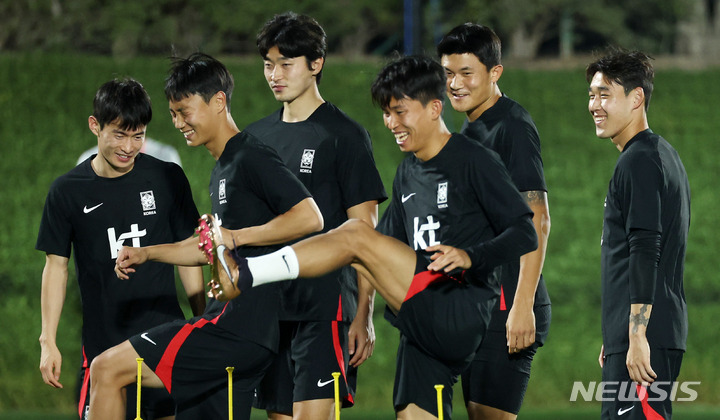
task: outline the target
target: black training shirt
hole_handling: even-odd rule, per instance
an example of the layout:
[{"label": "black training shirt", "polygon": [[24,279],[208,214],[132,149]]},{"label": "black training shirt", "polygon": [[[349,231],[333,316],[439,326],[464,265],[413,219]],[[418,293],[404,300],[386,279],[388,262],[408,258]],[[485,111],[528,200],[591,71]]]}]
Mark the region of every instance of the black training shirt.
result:
[{"label": "black training shirt", "polygon": [[[309,190],[323,215],[325,233],[347,221],[347,209],[370,200],[384,201],[387,196],[375,165],[370,138],[366,130],[331,103],[325,102],[304,121],[288,123],[282,121],[283,108],[247,127],[245,131],[251,133],[276,151],[287,166]],[[348,321],[353,320],[357,307],[357,286],[355,270],[348,266],[317,279],[305,279],[277,284],[283,291],[283,307],[281,318],[287,320],[336,320],[341,305],[342,319]]]},{"label": "black training shirt", "polygon": [[[530,240],[537,237],[530,221],[532,213],[512,182],[497,154],[462,134],[453,134],[442,150],[434,157],[423,162],[410,153],[397,169],[393,185],[393,198],[378,227],[378,231],[407,243],[430,265],[432,254],[424,251],[426,247],[439,244],[449,245],[467,251],[490,242],[509,228],[521,228]],[[499,284],[493,273],[494,265],[484,265],[482,252],[471,256],[473,267],[466,272],[464,277],[469,283],[491,286],[499,293]],[[509,243],[505,253],[509,261],[530,250],[522,243]]]},{"label": "black training shirt", "polygon": [[683,272],[690,218],[690,191],[686,171],[677,153],[667,141],[648,129],[639,133],[627,143],[617,162],[605,202],[604,220],[601,249],[602,303],[602,328],[605,353],[609,354],[627,351],[629,343],[630,282],[628,234],[635,229],[661,233],[661,253],[658,268],[653,307],[647,331],[648,342],[652,348],[685,349],[688,326],[686,303],[683,284]]},{"label": "black training shirt", "polygon": [[[466,120],[461,132],[473,139],[478,141],[498,154],[508,170],[515,185],[520,192],[533,191],[547,191],[542,160],[539,133],[529,113],[518,103],[503,94],[493,106],[484,112],[473,123]],[[499,299],[495,306],[490,328],[496,330],[504,331],[508,312],[512,306],[517,286],[521,261],[517,260],[504,265],[499,271],[503,290],[503,300]],[[543,276],[541,275],[536,289],[534,305],[537,306],[550,304],[550,299]]]},{"label": "black training shirt", "polygon": [[[274,151],[246,132],[242,132],[230,139],[212,172],[209,188],[213,213],[223,227],[234,230],[264,224],[287,211],[310,196],[309,192],[285,166]],[[266,284],[246,291],[228,303],[224,303],[211,299],[204,317],[212,318],[227,304],[223,317],[232,317],[233,321],[225,320],[221,325],[232,328],[234,334],[276,351],[278,338],[278,316],[280,305],[280,298],[277,288]],[[263,255],[278,249],[285,245],[269,246],[243,246],[238,248],[239,255],[246,257]]]},{"label": "black training shirt", "polygon": [[198,215],[187,179],[179,166],[141,153],[136,156],[133,170],[116,178],[99,177],[93,170],[91,164],[94,155],[54,181],[47,196],[39,231],[36,248],[47,253],[70,258],[72,245],[83,312],[82,341],[87,363],[103,351],[151,327],[184,317],[178,303],[175,285],[174,266],[151,261],[138,267],[129,280],[119,280],[114,272],[115,260],[122,246],[148,246],[179,241],[190,237],[197,225]]}]

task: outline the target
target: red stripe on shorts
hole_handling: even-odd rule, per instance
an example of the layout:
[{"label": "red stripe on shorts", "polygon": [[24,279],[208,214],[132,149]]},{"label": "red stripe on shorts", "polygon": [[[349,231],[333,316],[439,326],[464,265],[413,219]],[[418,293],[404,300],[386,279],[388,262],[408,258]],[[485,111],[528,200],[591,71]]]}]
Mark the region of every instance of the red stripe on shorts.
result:
[{"label": "red stripe on shorts", "polygon": [[84,419],[83,414],[84,408],[87,402],[90,376],[90,372],[88,366],[88,361],[85,353],[84,346],[82,348],[82,354],[83,360],[82,367],[84,370],[83,378],[83,382],[80,391],[80,395],[78,407],[78,411],[80,419]]},{"label": "red stripe on shorts", "polygon": [[181,329],[171,340],[155,370],[156,374],[164,384],[169,393],[171,392],[172,382],[172,373],[175,360],[180,349],[192,331],[197,328],[201,328],[208,324],[216,324],[218,320],[223,314],[228,304],[226,304],[221,313],[211,320],[201,318],[193,324],[186,324]]},{"label": "red stripe on shorts", "polygon": [[434,271],[424,271],[415,275],[412,280],[410,287],[407,293],[403,302],[407,301],[418,293],[424,290],[431,284],[439,280],[444,279],[449,279],[445,273]]},{"label": "red stripe on shorts", "polygon": [[[338,322],[342,321],[342,296],[339,297],[338,310],[336,320],[332,321],[332,329],[333,345],[336,357],[337,362],[341,372],[342,377],[345,382],[347,389],[347,380],[344,362],[343,350],[340,342],[339,333]],[[347,400],[353,404],[353,399],[348,391]]]},{"label": "red stripe on shorts", "polygon": [[664,420],[663,416],[662,416],[649,405],[647,388],[639,384],[636,385],[638,395],[640,399],[644,415],[649,420]]},{"label": "red stripe on shorts", "polygon": [[504,292],[503,286],[501,284],[500,291],[500,310],[502,311],[506,311],[507,309]]}]

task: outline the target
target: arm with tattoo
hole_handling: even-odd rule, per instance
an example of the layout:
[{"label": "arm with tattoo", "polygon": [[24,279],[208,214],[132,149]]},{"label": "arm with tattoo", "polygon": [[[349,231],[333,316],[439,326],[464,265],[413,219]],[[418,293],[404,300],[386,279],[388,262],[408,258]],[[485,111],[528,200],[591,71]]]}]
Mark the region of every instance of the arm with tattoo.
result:
[{"label": "arm with tattoo", "polygon": [[[523,191],[521,194],[534,214],[532,221],[538,237],[538,246],[536,250],[522,256],[520,262],[520,272],[518,280],[518,291],[526,289],[534,296],[537,287],[544,263],[551,223],[547,198],[547,193],[544,191]],[[529,286],[525,287],[526,282]]]},{"label": "arm with tattoo", "polygon": [[534,213],[532,221],[538,238],[538,246],[536,250],[521,256],[520,261],[520,269],[516,291],[506,326],[506,335],[509,352],[517,351],[534,343],[536,330],[533,309],[535,295],[544,262],[550,228],[550,218],[546,192],[533,190],[521,192],[528,205]]},{"label": "arm with tattoo", "polygon": [[630,377],[637,382],[652,382],[656,376],[650,364],[650,344],[647,339],[646,332],[650,320],[656,287],[657,270],[660,253],[661,234],[657,232],[644,230],[631,230],[628,236],[628,242],[630,250],[629,265],[629,286],[630,308],[628,332],[629,336],[629,345],[626,363]]},{"label": "arm with tattoo", "polygon": [[629,322],[630,334],[637,334],[639,331],[640,325],[646,329],[648,325],[651,311],[652,311],[652,305],[648,304],[635,304],[634,306],[639,311],[635,314],[632,309],[629,318]]},{"label": "arm with tattoo", "polygon": [[646,335],[646,331],[650,318],[653,304],[636,303],[631,305],[629,320],[629,345],[626,363],[629,375],[632,380],[639,383],[651,383],[658,377],[652,368],[650,361],[650,347]]}]

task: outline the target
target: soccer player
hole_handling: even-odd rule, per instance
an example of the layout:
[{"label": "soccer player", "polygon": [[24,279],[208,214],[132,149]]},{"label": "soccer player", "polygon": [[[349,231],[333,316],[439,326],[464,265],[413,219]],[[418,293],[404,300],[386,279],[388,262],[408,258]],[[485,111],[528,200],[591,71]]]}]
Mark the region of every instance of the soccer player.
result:
[{"label": "soccer player", "polygon": [[626,393],[602,404],[602,419],[670,419],[672,415],[671,392],[679,372],[686,345],[688,323],[683,281],[684,265],[690,218],[690,192],[686,171],[677,153],[665,139],[650,130],[647,119],[647,111],[653,90],[654,70],[649,57],[641,52],[617,49],[587,66],[586,78],[589,83],[589,110],[594,120],[596,136],[610,139],[620,152],[605,201],[604,219],[601,245],[602,317],[603,345],[599,359],[603,381],[619,381],[637,397],[629,402]]},{"label": "soccer player", "polygon": [[325,234],[309,238],[269,255],[246,259],[217,246],[218,259],[227,264],[228,270],[218,270],[210,290],[221,299],[228,299],[267,282],[304,277],[317,277],[350,263],[368,279],[388,304],[385,317],[401,332],[395,379],[394,404],[398,419],[436,418],[438,414],[435,384],[443,384],[443,409],[446,416],[451,414],[452,387],[461,371],[468,366],[484,335],[499,286],[493,274],[494,267],[517,258],[537,246],[536,234],[531,221],[532,213],[514,186],[503,164],[492,151],[461,134],[450,134],[442,119],[445,76],[443,68],[429,57],[406,57],[387,65],[379,74],[372,87],[373,100],[383,109],[384,120],[401,150],[410,153],[398,168],[393,187],[393,199],[379,224],[386,237],[361,220],[352,220]]},{"label": "soccer player", "polygon": [[503,94],[498,85],[502,72],[500,40],[490,28],[478,24],[466,23],[453,28],[438,44],[437,51],[447,76],[447,95],[454,109],[466,113],[467,119],[461,131],[499,154],[517,188],[533,212],[533,223],[538,236],[538,248],[501,267],[501,296],[494,307],[490,327],[470,368],[462,374],[463,391],[469,419],[515,419],[520,409],[529,380],[533,357],[547,336],[551,317],[550,300],[541,272],[543,267],[550,226],[550,219],[538,131],[528,112],[517,103]]},{"label": "soccer player", "polygon": [[[264,24],[257,37],[257,45],[264,62],[264,75],[275,97],[283,105],[276,112],[248,126],[245,131],[254,135],[277,152],[288,167],[306,186],[319,206],[325,222],[324,232],[336,228],[350,218],[360,219],[375,227],[378,216],[378,204],[387,197],[373,159],[371,142],[367,131],[334,105],[324,100],[318,88],[322,75],[327,47],[324,29],[311,17],[288,12],[274,17]],[[266,410],[271,419],[289,418],[314,420],[334,418],[334,391],[331,372],[342,372],[339,387],[344,406],[352,406],[356,385],[357,367],[371,355],[374,344],[374,329],[372,323],[374,292],[369,282],[348,266],[324,276],[329,281],[303,280],[287,284],[275,284],[282,291],[280,351],[258,390],[255,406]]]},{"label": "soccer player", "polygon": [[[40,226],[36,248],[46,253],[46,261],[42,276],[41,302],[42,314],[41,352],[40,369],[45,383],[57,388],[63,388],[60,378],[62,355],[56,344],[57,330],[67,287],[69,258],[73,247],[77,277],[81,295],[83,316],[82,337],[82,362],[78,386],[78,415],[85,420],[90,391],[89,365],[98,354],[147,328],[184,317],[178,302],[173,267],[165,264],[147,264],[130,282],[120,281],[113,271],[115,258],[123,244],[142,246],[175,241],[192,234],[198,215],[187,179],[179,166],[139,153],[152,115],[150,99],[140,82],[130,79],[116,80],[103,84],[96,93],[93,105],[93,114],[88,118],[89,129],[97,138],[97,153],[54,181],[49,190]],[[178,266],[178,270],[194,314],[201,314],[205,308],[202,269]],[[174,415],[175,407],[167,392],[159,390],[146,395],[142,402],[146,418],[164,418]],[[128,404],[135,410],[135,390],[129,389]]]},{"label": "soccer player", "polygon": [[[143,357],[143,384],[166,387],[178,405],[177,419],[226,419],[228,415],[228,377],[225,367],[233,367],[233,410],[235,419],[247,419],[250,415],[254,391],[277,348],[278,336],[278,292],[272,288],[258,288],[227,305],[211,299],[204,314],[188,321],[174,322],[144,331],[99,356],[91,366],[94,388],[90,411],[94,418],[120,419],[124,408],[118,389],[136,380],[136,357]],[[322,229],[322,217],[308,191],[285,166],[274,151],[249,134],[239,131],[230,113],[230,102],[234,84],[232,77],[224,65],[208,55],[197,53],[174,63],[165,88],[174,125],[184,136],[189,146],[204,146],[217,162],[211,175],[209,188],[213,212],[232,237],[238,253],[244,256],[260,255],[276,249],[277,245]],[[116,272],[120,278],[131,278],[148,260],[190,266],[208,263],[197,248],[197,240],[191,236],[184,241],[152,247],[123,248],[118,256]]]}]

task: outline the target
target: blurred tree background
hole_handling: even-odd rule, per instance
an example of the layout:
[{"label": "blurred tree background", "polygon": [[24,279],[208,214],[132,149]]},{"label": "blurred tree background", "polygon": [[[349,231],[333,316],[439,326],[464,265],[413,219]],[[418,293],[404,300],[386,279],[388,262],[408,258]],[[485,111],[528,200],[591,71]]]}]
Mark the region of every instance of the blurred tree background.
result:
[{"label": "blurred tree background", "polygon": [[324,26],[328,34],[331,53],[351,58],[400,50],[403,39],[403,24],[409,22],[409,8],[417,9],[414,32],[418,37],[415,49],[431,53],[438,37],[460,21],[476,21],[493,27],[504,42],[505,57],[526,60],[550,57],[566,58],[612,43],[642,49],[656,55],[672,54],[695,59],[720,60],[720,0],[601,0],[590,2],[575,0],[394,0],[379,2],[371,0],[275,0],[271,2],[242,0],[226,1],[182,0],[1,0],[0,7],[3,22],[0,26],[0,51],[34,50],[112,55],[117,58],[128,58],[138,55],[169,55],[173,48],[182,55],[199,49],[212,54],[255,54],[254,37],[261,24],[273,14],[289,10],[312,15]]}]

